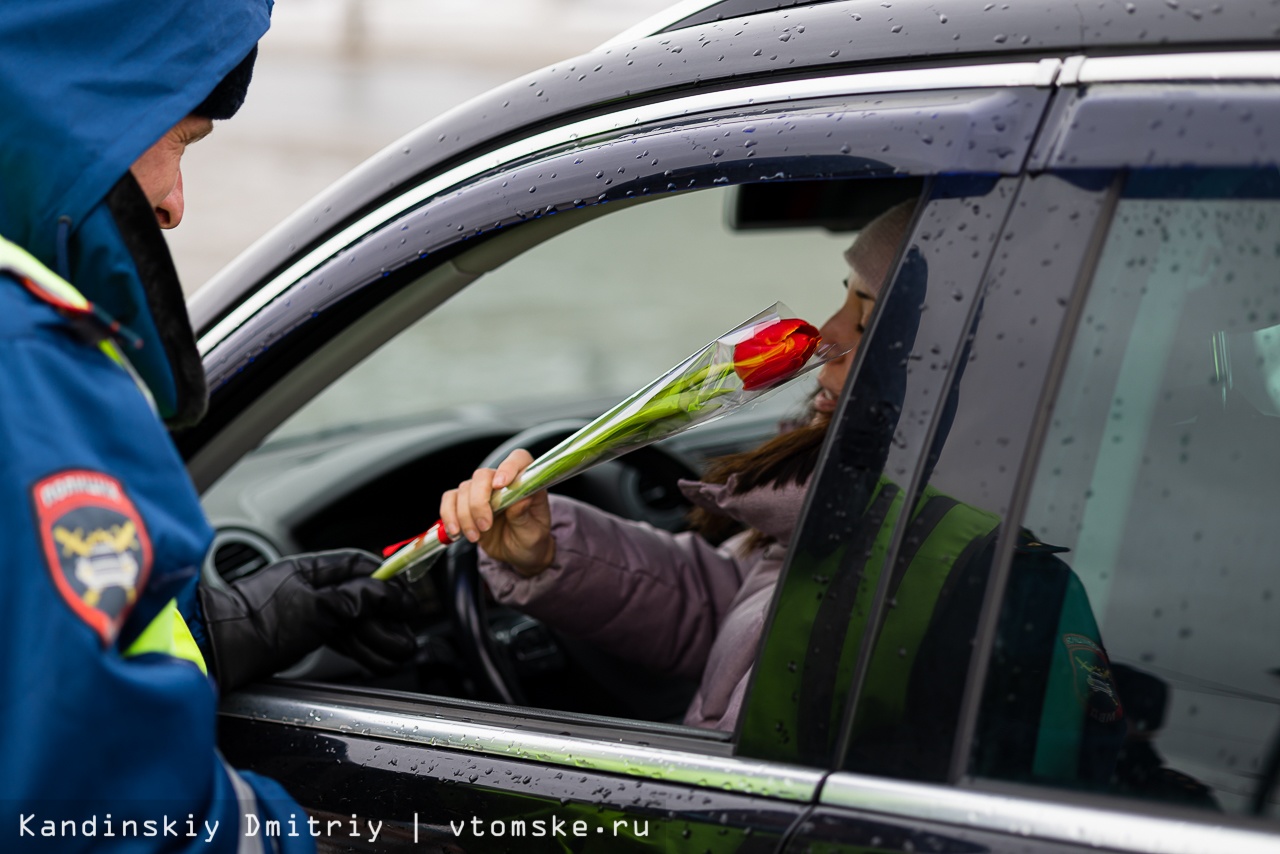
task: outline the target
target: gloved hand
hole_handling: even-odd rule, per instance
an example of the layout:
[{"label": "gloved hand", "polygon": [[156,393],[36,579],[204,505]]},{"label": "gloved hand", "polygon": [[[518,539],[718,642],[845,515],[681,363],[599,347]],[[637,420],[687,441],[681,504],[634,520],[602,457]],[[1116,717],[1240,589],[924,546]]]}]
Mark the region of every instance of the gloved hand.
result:
[{"label": "gloved hand", "polygon": [[212,670],[223,693],[282,670],[321,645],[328,645],[378,674],[390,673],[414,655],[414,635],[406,621],[418,609],[414,595],[401,580],[382,581],[368,577],[380,564],[379,558],[360,550],[344,550],[292,556],[276,562],[222,590],[201,583],[198,593],[212,653]]}]

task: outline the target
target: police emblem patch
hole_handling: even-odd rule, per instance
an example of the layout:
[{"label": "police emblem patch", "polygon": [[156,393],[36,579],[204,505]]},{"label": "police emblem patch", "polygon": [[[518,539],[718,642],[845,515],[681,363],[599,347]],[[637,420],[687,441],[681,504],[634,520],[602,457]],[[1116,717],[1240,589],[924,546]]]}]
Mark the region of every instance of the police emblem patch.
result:
[{"label": "police emblem patch", "polygon": [[33,494],[39,531],[46,560],[57,590],[74,612],[96,630],[106,645],[112,644],[146,581],[152,565],[152,549],[142,518],[116,478],[90,470],[69,470],[47,477],[34,485]]},{"label": "police emblem patch", "polygon": [[1061,637],[1069,655],[1073,672],[1076,697],[1092,719],[1105,724],[1116,722],[1123,717],[1123,710],[1115,688],[1109,660],[1104,650],[1088,636],[1068,632]]}]

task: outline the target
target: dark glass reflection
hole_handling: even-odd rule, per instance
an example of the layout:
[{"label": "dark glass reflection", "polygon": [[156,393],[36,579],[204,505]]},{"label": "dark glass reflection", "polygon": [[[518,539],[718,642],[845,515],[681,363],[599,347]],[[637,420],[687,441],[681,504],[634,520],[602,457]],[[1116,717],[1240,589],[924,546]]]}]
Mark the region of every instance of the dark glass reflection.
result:
[{"label": "dark glass reflection", "polygon": [[[1280,282],[1280,185],[1275,171],[1142,172],[1130,179],[1112,221],[1075,337],[1038,464],[1024,523],[1064,553],[1100,627],[1106,650],[1080,654],[1058,628],[1033,618],[1030,599],[1013,584],[1007,590],[975,754],[975,771],[984,774],[1239,813],[1274,813],[1280,694],[1280,635],[1276,634],[1277,530],[1271,513],[1280,491]],[[1055,704],[1053,680],[1029,680],[1020,672],[1019,651],[1032,634],[1070,651],[1071,693]],[[1084,738],[1102,722],[1116,726],[1124,745],[1107,768],[1095,768],[1082,750],[1071,763],[1053,759],[1046,743]]]},{"label": "dark glass reflection", "polygon": [[[892,582],[883,569],[935,415],[938,395],[944,387],[986,263],[1009,205],[1013,181],[949,179],[936,182],[930,202],[924,207],[856,365],[809,500],[809,508],[775,607],[776,621],[770,629],[740,732],[742,752],[810,763],[829,763],[840,740],[850,685],[863,662],[862,633],[877,620],[876,591]],[[919,640],[920,624],[902,629]]]},{"label": "dark glass reflection", "polygon": [[[1030,180],[1020,192],[980,299],[931,283],[923,301],[911,306],[930,324],[936,311],[950,322],[950,345],[918,337],[905,362],[934,376],[931,404],[913,423],[901,418],[893,429],[897,437],[911,431],[916,467],[896,473],[891,466],[882,473],[905,493],[886,521],[877,524],[881,569],[874,580],[878,598],[863,605],[856,665],[850,669],[860,693],[844,734],[844,767],[859,771],[934,780],[946,778],[952,767],[974,645],[995,559],[1004,545],[1001,538],[1018,468],[1074,276],[1092,233],[1107,182],[1046,179]],[[1087,643],[1101,645],[1087,605],[1080,606],[1073,574],[1052,548],[1029,532],[1014,529],[1012,584],[1025,591],[1037,611]],[[1066,658],[1043,642],[1023,645],[1025,671],[1043,673]],[[1102,752],[1117,742],[1101,732]]]}]

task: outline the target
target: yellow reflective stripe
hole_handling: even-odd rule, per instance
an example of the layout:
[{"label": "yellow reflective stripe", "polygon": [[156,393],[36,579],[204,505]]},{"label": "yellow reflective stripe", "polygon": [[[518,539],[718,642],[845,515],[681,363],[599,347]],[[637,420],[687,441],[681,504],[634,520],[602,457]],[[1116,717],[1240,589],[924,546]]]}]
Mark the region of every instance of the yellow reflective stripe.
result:
[{"label": "yellow reflective stripe", "polygon": [[159,411],[151,391],[128,360],[119,349],[115,342],[110,339],[103,339],[99,344],[99,348],[114,362],[128,374],[148,404],[151,411],[159,417]]},{"label": "yellow reflective stripe", "polygon": [[59,299],[78,308],[88,308],[89,301],[73,286],[19,246],[0,236],[0,268],[8,269],[33,282]]},{"label": "yellow reflective stripe", "polygon": [[151,653],[159,653],[191,662],[197,665],[203,673],[208,674],[207,667],[201,652],[185,620],[178,609],[176,601],[171,600],[124,652],[126,658]]},{"label": "yellow reflective stripe", "polygon": [[[19,246],[0,236],[0,270],[8,270],[29,281],[61,302],[76,308],[85,309],[90,307],[89,301],[73,286]],[[112,339],[104,338],[98,345],[100,350],[127,373],[144,397],[152,411],[158,415],[158,408],[150,390]]]}]

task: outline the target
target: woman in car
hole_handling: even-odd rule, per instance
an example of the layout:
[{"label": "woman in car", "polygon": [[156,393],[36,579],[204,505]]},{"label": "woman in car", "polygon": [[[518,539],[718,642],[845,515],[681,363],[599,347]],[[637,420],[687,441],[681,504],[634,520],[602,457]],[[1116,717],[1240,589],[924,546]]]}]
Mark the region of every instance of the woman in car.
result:
[{"label": "woman in car", "polygon": [[[482,469],[441,498],[440,517],[451,537],[462,536],[481,547],[480,570],[499,601],[514,606],[554,627],[658,672],[701,680],[685,716],[686,725],[732,730],[736,722],[778,575],[830,420],[875,302],[911,220],[914,201],[891,207],[862,229],[845,254],[850,269],[844,303],[821,328],[823,339],[848,346],[849,352],[819,369],[817,390],[805,421],[756,449],[714,461],[702,481],[681,483],[694,508],[693,531],[675,534],[620,518],[568,498],[538,493],[495,517],[488,504],[493,491],[511,483],[533,459],[527,451],[516,450],[494,470]],[[747,527],[718,546],[711,543],[739,525]]]}]

